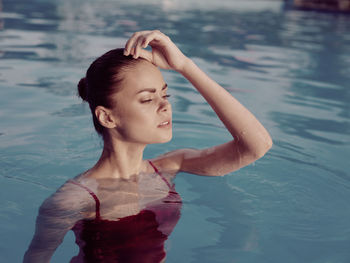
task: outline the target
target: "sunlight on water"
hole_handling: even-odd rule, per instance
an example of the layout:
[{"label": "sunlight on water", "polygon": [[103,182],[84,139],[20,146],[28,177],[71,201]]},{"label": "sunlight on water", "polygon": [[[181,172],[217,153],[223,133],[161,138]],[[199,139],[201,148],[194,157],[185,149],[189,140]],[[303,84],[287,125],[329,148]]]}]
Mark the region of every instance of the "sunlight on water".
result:
[{"label": "sunlight on water", "polygon": [[[101,144],[93,129],[88,106],[81,103],[76,96],[76,85],[93,59],[109,49],[122,46],[134,30],[157,28],[165,32],[191,58],[254,113],[273,135],[274,147],[264,158],[234,174],[218,178],[205,178],[182,173],[177,176],[176,186],[184,201],[181,218],[167,244],[168,250],[167,262],[349,262],[350,222],[350,175],[348,171],[348,161],[350,154],[350,70],[350,15],[298,11],[287,8],[282,1],[178,1],[174,0],[130,1],[84,1],[80,0],[22,1],[3,0],[0,16],[0,180],[2,187],[0,203],[1,262],[20,262],[33,234],[37,210],[42,201],[66,180],[90,167],[99,155]],[[204,100],[180,75],[164,70],[164,76],[169,85],[174,114],[174,138],[171,143],[150,146],[145,153],[147,159],[167,151],[185,147],[204,148],[230,140],[230,135]],[[71,233],[54,256],[53,262],[67,262],[77,251]]]}]

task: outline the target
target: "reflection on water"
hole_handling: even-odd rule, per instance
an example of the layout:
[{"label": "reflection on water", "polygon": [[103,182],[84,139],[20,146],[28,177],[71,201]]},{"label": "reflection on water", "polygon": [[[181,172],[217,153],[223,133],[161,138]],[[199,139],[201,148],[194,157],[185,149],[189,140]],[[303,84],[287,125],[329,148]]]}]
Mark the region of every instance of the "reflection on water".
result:
[{"label": "reflection on water", "polygon": [[[167,261],[180,263],[185,258],[190,262],[228,262],[234,260],[248,262],[347,262],[350,258],[348,250],[350,226],[348,222],[349,215],[350,179],[348,168],[350,119],[350,27],[350,16],[341,14],[306,12],[285,8],[280,1],[227,1],[180,1],[176,0],[128,1],[84,1],[80,0],[16,1],[5,0],[0,19],[0,122],[0,167],[0,181],[9,192],[2,197],[5,217],[1,232],[9,241],[0,245],[6,252],[0,258],[5,262],[19,262],[18,250],[25,251],[33,231],[21,218],[26,218],[34,224],[35,211],[43,199],[66,180],[90,166],[99,153],[100,143],[94,134],[89,117],[89,109],[76,98],[76,84],[93,58],[114,47],[121,46],[132,32],[139,29],[158,28],[166,33],[209,74],[254,112],[270,131],[275,143],[274,148],[265,158],[231,176],[218,179],[196,177],[185,174],[178,175],[178,189],[184,199],[183,215],[169,240]],[[151,157],[169,150],[186,147],[205,147],[224,142],[229,136],[203,99],[177,74],[165,71],[164,75],[169,85],[174,114],[174,139],[171,144],[151,146],[146,154]],[[67,262],[75,253],[68,239],[52,262]],[[19,187],[28,198],[25,202],[17,194]],[[12,234],[16,231],[22,242]]]},{"label": "reflection on water", "polygon": [[[271,114],[271,118],[275,121],[284,132],[285,134],[289,134],[296,135],[300,137],[325,143],[342,145],[350,143],[350,141],[338,140],[333,139],[333,137],[326,135],[327,133],[344,135],[344,138],[348,139],[346,135],[349,135],[350,131],[350,127],[349,122],[344,121],[340,122],[332,120],[326,120],[314,118],[292,114],[275,112]],[[341,135],[335,138],[342,139]],[[290,125],[291,122],[294,125]]]}]

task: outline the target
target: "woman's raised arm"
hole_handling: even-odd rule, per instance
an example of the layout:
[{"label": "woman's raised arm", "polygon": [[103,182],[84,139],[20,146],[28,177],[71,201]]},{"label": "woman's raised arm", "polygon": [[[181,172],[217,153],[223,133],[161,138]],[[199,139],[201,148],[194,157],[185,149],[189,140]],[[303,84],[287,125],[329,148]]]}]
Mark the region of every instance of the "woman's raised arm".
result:
[{"label": "woman's raised arm", "polygon": [[[182,74],[200,93],[214,110],[227,129],[233,137],[233,140],[224,144],[200,150],[190,149],[181,149],[166,154],[159,157],[154,160],[163,170],[184,171],[202,175],[223,175],[238,169],[249,164],[262,157],[272,147],[272,141],[269,134],[263,126],[248,109],[247,109],[227,91],[208,76],[191,60],[184,55],[168,37],[158,31],[142,31],[134,34],[127,43],[125,49],[125,55],[131,54],[135,58],[142,57],[162,68],[175,70]],[[153,48],[151,52],[144,49],[148,44]]]}]

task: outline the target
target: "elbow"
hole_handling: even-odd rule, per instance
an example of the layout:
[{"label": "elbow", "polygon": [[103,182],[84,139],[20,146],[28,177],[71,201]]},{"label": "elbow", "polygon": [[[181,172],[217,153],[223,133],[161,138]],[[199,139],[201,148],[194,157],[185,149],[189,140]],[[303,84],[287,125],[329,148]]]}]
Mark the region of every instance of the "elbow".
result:
[{"label": "elbow", "polygon": [[263,157],[271,148],[273,144],[272,140],[269,135],[268,135],[263,138],[260,139],[254,143],[246,144],[241,145],[241,147],[239,147],[239,151],[241,155],[241,156],[245,156],[243,159],[247,160],[243,163],[246,165],[255,161]]},{"label": "elbow", "polygon": [[273,142],[270,136],[268,134],[255,149],[253,152],[254,158],[256,160],[260,159],[261,158],[272,148],[273,144]]},{"label": "elbow", "polygon": [[[267,134],[263,137],[259,138],[259,140],[255,140],[254,142],[248,142],[237,140],[234,141],[236,145],[235,145],[234,149],[235,149],[234,155],[239,157],[239,165],[234,167],[236,169],[235,170],[248,165],[263,157],[272,147],[273,146],[273,142],[269,134]],[[236,162],[234,162],[234,165],[236,165]]]}]

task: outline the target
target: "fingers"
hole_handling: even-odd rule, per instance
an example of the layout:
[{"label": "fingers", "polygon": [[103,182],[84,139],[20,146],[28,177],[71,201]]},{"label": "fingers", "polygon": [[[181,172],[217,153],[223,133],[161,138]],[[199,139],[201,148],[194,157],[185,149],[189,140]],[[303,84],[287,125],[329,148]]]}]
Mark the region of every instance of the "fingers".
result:
[{"label": "fingers", "polygon": [[135,43],[134,50],[133,58],[137,59],[140,55],[141,49],[142,51],[142,46],[144,38],[144,36],[142,35],[140,36],[139,36]]},{"label": "fingers", "polygon": [[[142,31],[140,32],[135,32],[129,39],[126,43],[124,50],[124,55],[129,56],[127,55],[131,55],[135,58],[137,58],[138,57],[139,53],[138,49],[140,49],[142,43],[139,43],[142,41],[144,34],[145,34],[149,31]],[[137,57],[136,56],[137,54]]]},{"label": "fingers", "polygon": [[133,34],[126,43],[126,44],[124,48],[124,55],[128,56],[129,54],[133,55],[134,52],[132,52],[134,47],[135,42],[138,38],[140,34],[140,32],[137,32]]},{"label": "fingers", "polygon": [[152,63],[153,63],[153,56],[151,52],[143,49],[140,49],[139,57],[143,58]]},{"label": "fingers", "polygon": [[144,37],[142,45],[144,48],[147,47],[150,42],[155,39],[156,35],[159,32],[153,31],[152,32],[148,34]]},{"label": "fingers", "polygon": [[124,49],[124,55],[129,56],[127,55],[132,55],[136,60],[141,54],[142,50],[148,46],[153,40],[159,40],[160,36],[163,35],[160,31],[156,30],[152,31],[142,31],[134,33],[127,42]]}]

